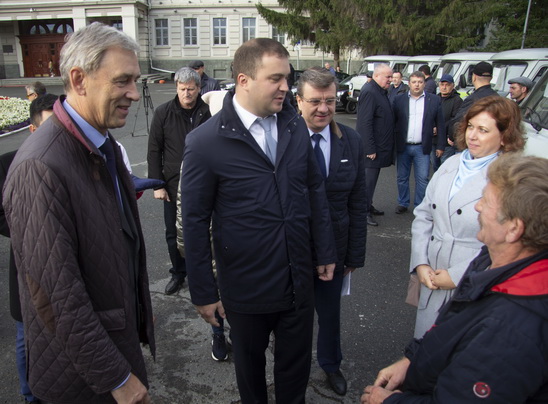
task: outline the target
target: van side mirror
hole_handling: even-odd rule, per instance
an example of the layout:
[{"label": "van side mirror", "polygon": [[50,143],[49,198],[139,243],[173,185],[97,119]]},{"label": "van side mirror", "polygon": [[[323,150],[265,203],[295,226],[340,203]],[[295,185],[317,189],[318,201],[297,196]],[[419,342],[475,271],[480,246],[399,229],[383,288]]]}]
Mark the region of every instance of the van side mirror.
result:
[{"label": "van side mirror", "polygon": [[463,89],[467,87],[467,84],[466,79],[464,74],[461,74],[459,78],[459,82],[458,83],[459,89]]}]

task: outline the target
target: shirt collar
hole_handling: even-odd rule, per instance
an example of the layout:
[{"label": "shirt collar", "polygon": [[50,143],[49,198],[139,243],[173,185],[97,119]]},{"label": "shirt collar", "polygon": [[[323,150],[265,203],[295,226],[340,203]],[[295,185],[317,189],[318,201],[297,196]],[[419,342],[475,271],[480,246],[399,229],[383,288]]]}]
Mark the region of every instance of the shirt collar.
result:
[{"label": "shirt collar", "polygon": [[315,132],[310,129],[308,129],[310,137],[316,133],[319,133],[322,137],[323,139],[327,141],[330,135],[330,131],[329,126],[328,124],[323,130],[319,132]]},{"label": "shirt collar", "polygon": [[63,102],[63,106],[69,115],[77,124],[82,130],[85,136],[94,144],[97,149],[106,141],[106,136],[102,134],[93,127],[72,108],[66,99]]},{"label": "shirt collar", "polygon": [[[245,128],[249,131],[251,126],[255,123],[258,118],[262,119],[262,117],[259,117],[248,111],[239,104],[235,96],[232,98],[234,107],[236,112],[243,124]],[[272,117],[274,117],[274,122],[278,121],[277,120],[277,114],[273,114]]]},{"label": "shirt collar", "polygon": [[[425,97],[425,91],[423,91],[423,92],[417,99],[416,97],[416,100],[421,99],[419,98]],[[408,97],[411,98],[415,99],[414,97],[411,96],[410,91],[408,93]]]}]

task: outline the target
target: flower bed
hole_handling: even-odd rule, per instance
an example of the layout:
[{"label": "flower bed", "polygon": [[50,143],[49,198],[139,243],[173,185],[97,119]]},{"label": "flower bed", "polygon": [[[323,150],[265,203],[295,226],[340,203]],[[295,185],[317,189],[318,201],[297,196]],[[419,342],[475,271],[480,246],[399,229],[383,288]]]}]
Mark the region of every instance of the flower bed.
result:
[{"label": "flower bed", "polygon": [[0,134],[2,134],[24,127],[28,125],[30,116],[29,111],[30,101],[18,98],[9,98],[0,96]]}]

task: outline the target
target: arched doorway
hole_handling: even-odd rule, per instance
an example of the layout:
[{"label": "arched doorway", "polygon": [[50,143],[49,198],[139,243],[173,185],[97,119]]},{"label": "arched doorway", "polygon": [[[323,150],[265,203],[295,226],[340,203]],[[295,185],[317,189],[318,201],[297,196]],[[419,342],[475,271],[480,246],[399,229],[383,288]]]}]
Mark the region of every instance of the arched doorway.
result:
[{"label": "arched doorway", "polygon": [[58,19],[60,20],[31,21],[24,21],[20,22],[20,29],[21,35],[19,35],[23,55],[24,77],[46,77],[59,75],[59,58],[61,49],[65,42],[65,38],[66,34],[73,32],[73,28],[72,21],[68,19]]}]

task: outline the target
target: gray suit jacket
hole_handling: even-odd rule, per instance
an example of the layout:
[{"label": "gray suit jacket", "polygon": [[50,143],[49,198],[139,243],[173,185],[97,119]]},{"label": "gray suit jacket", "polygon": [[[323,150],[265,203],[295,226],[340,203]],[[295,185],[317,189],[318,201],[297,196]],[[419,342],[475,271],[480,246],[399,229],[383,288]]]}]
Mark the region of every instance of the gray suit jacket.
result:
[{"label": "gray suit jacket", "polygon": [[[434,269],[447,269],[454,283],[458,284],[472,259],[476,257],[480,251],[482,244],[476,237],[479,227],[475,205],[482,195],[482,191],[487,182],[486,177],[487,167],[468,180],[450,201],[449,196],[453,181],[458,172],[461,154],[459,153],[446,161],[433,176],[427,188],[425,197],[422,203],[414,210],[415,218],[412,225],[412,249],[410,263],[410,272],[414,271],[417,266],[423,264],[429,265]],[[451,298],[453,290],[431,290],[422,284],[415,328],[415,337],[420,338],[433,324],[442,305]]]}]

